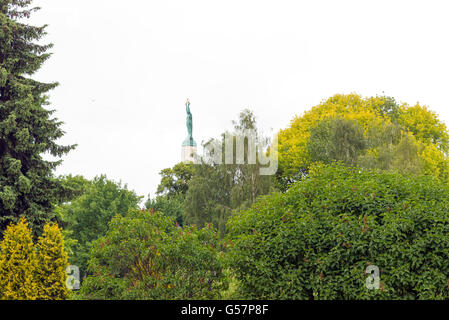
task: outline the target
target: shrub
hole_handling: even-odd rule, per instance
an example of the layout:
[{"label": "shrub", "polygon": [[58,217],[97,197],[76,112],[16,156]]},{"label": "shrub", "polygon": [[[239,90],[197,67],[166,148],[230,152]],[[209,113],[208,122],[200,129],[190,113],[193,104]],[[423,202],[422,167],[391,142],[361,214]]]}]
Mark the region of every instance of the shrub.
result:
[{"label": "shrub", "polygon": [[[234,216],[228,223],[228,261],[239,282],[240,295],[249,299],[449,299],[448,281],[449,277],[449,187],[428,176],[405,177],[399,174],[363,170],[336,165],[318,168],[307,178],[297,183],[284,194],[277,193],[262,199],[250,209]],[[368,265],[376,265],[380,270],[379,289],[368,289],[366,285],[368,276],[365,272]]]},{"label": "shrub", "polygon": [[133,210],[124,217],[117,215],[110,223],[108,233],[94,243],[89,264],[89,269],[92,274],[83,281],[80,294],[83,299],[214,299],[220,297],[220,291],[226,289],[227,285],[217,253],[218,236],[215,229],[208,227],[199,230],[194,227],[187,227],[181,228],[176,225],[173,219],[158,212]]}]

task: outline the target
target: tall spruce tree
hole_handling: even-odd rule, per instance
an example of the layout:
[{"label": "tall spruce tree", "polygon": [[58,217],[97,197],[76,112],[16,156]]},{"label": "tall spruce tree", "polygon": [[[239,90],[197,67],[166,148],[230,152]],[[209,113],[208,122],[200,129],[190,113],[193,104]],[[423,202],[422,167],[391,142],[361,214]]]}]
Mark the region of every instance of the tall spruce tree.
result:
[{"label": "tall spruce tree", "polygon": [[61,183],[51,173],[62,161],[47,161],[41,156],[46,153],[59,158],[76,146],[61,146],[56,143],[57,139],[63,136],[64,132],[60,128],[62,123],[52,117],[53,111],[45,108],[49,103],[47,92],[56,87],[58,83],[42,83],[30,78],[50,56],[49,50],[53,44],[42,45],[37,43],[45,34],[46,25],[40,27],[27,25],[24,21],[38,8],[30,8],[31,0],[0,0],[0,165],[0,238],[8,224],[18,221],[18,216],[25,216],[35,234],[41,234],[44,223],[54,218],[52,207],[64,194]]}]

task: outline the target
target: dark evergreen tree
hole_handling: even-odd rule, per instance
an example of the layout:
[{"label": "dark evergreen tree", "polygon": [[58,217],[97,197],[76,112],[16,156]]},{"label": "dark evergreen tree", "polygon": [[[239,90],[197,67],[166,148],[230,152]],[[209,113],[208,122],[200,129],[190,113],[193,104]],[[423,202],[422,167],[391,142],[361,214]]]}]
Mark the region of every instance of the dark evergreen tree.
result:
[{"label": "dark evergreen tree", "polygon": [[50,56],[49,50],[53,44],[42,45],[37,43],[45,34],[46,25],[38,27],[25,24],[24,19],[29,18],[31,13],[40,8],[29,8],[32,0],[0,0],[0,165],[0,237],[8,224],[18,221],[18,216],[25,216],[35,233],[40,234],[45,223],[54,218],[53,205],[62,199],[65,193],[61,184],[51,173],[62,161],[45,161],[42,156],[46,153],[59,158],[76,146],[59,146],[56,142],[64,133],[61,129],[61,122],[51,116],[55,110],[47,110],[46,107],[49,103],[47,92],[56,87],[58,83],[42,83],[30,78]]}]

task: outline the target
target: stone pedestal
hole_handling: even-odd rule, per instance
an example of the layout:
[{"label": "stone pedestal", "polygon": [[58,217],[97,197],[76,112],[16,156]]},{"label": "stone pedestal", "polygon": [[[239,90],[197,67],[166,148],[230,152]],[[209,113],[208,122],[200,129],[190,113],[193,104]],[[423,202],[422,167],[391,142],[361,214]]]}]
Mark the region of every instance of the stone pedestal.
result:
[{"label": "stone pedestal", "polygon": [[194,157],[196,154],[197,149],[196,146],[182,146],[181,159],[182,162],[194,162]]}]

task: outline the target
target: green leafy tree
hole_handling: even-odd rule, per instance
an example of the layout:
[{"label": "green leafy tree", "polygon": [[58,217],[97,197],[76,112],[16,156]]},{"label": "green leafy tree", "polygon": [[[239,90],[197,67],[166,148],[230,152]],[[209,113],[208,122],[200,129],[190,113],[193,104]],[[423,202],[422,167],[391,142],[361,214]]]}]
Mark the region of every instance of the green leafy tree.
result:
[{"label": "green leafy tree", "polygon": [[10,222],[17,222],[20,215],[24,215],[36,234],[40,234],[45,223],[54,218],[53,204],[60,199],[62,191],[60,182],[52,176],[52,172],[62,161],[45,161],[41,154],[48,153],[56,157],[60,157],[71,150],[74,146],[61,146],[56,143],[57,139],[61,138],[64,133],[61,129],[61,122],[51,116],[55,111],[44,108],[49,104],[47,92],[57,86],[57,83],[41,83],[29,77],[35,73],[50,56],[47,51],[51,48],[51,44],[42,45],[37,42],[46,34],[44,26],[39,27],[29,25],[23,22],[36,8],[28,10],[31,0],[1,0],[0,5],[0,190],[0,236]]},{"label": "green leafy tree", "polygon": [[77,176],[68,175],[59,177],[60,182],[63,186],[64,193],[61,198],[61,204],[55,206],[54,210],[58,224],[63,228],[62,233],[65,239],[65,250],[68,252],[69,256],[73,256],[75,247],[78,242],[73,236],[73,232],[70,228],[73,222],[67,208],[73,200],[81,196],[88,190],[92,182],[79,175]]},{"label": "green leafy tree", "polygon": [[380,115],[384,118],[388,118],[392,120],[393,123],[398,123],[399,118],[401,113],[400,107],[399,105],[393,97],[390,97],[384,95],[380,97],[382,101],[382,102],[378,104],[376,102],[376,107],[375,108]]},{"label": "green leafy tree", "polygon": [[70,202],[59,206],[56,210],[65,222],[65,229],[69,231],[70,238],[77,241],[72,243],[71,248],[73,253],[70,257],[70,263],[79,267],[81,274],[85,275],[87,267],[87,262],[90,256],[90,252],[92,241],[105,234],[108,229],[108,222],[117,214],[126,214],[128,210],[137,208],[141,198],[132,191],[128,190],[126,186],[122,187],[120,183],[116,183],[106,178],[106,176],[102,175],[87,183],[84,181],[80,183],[80,178],[76,176],[74,185],[79,186],[81,185],[84,190],[82,195]]},{"label": "green leafy tree", "polygon": [[184,214],[185,206],[184,208],[185,195],[181,194],[177,194],[169,196],[167,195],[158,196],[153,199],[149,198],[145,204],[146,209],[148,209],[161,212],[165,215],[174,218],[176,223],[181,226],[185,225],[184,224]]},{"label": "green leafy tree", "polygon": [[231,168],[224,165],[212,165],[204,163],[195,166],[195,174],[189,184],[189,189],[186,195],[185,204],[185,223],[200,226],[206,223],[211,223],[219,230],[222,235],[225,233],[225,225],[228,218],[232,213],[233,209],[231,203],[231,198],[232,188],[236,185],[233,179],[234,173]]},{"label": "green leafy tree", "polygon": [[188,189],[188,183],[192,177],[194,171],[192,163],[184,163],[182,162],[177,164],[172,168],[163,169],[160,173],[161,177],[161,181],[158,186],[156,194],[160,196],[166,195],[167,196],[185,195]]},{"label": "green leafy tree", "polygon": [[335,161],[340,161],[348,165],[356,165],[361,154],[365,149],[367,145],[363,130],[354,120],[336,118],[334,119],[327,119],[319,122],[317,126],[311,129],[308,145],[308,151],[312,162],[320,162],[329,164]]},{"label": "green leafy tree", "polygon": [[[247,135],[249,129],[253,136],[251,143],[254,143],[256,148],[259,153],[266,153],[271,140],[258,131],[256,118],[253,112],[248,109],[244,109],[239,115],[238,121],[232,121],[234,128],[234,166],[234,180],[237,182],[231,192],[231,204],[233,208],[248,208],[251,204],[255,202],[258,196],[270,193],[274,190],[274,178],[270,175],[261,175],[260,170],[263,166],[260,161],[260,157],[256,159],[255,163],[250,163],[249,160],[251,156],[250,152],[251,148]],[[243,164],[238,164],[236,153],[237,144],[237,139],[243,139]]]},{"label": "green leafy tree", "polygon": [[[246,299],[448,299],[449,257],[449,212],[449,186],[430,176],[404,176],[398,173],[363,169],[339,165],[324,167],[313,167],[308,177],[292,186],[286,193],[275,193],[260,200],[249,209],[234,216],[228,222],[228,262],[239,283],[239,295]],[[366,285],[372,278],[366,273],[369,265],[378,266],[380,277],[377,289],[369,289]]]},{"label": "green leafy tree", "polygon": [[[190,224],[203,225],[211,222],[219,231],[222,236],[226,231],[226,222],[235,210],[249,207],[261,195],[270,193],[274,188],[274,181],[272,176],[261,176],[260,171],[261,165],[258,158],[254,165],[248,162],[250,147],[256,147],[263,152],[268,144],[268,139],[264,138],[257,130],[257,125],[254,114],[250,110],[246,109],[239,114],[239,121],[233,121],[234,129],[232,133],[222,134],[222,140],[214,139],[209,140],[204,146],[213,151],[209,154],[206,154],[201,164],[194,165],[195,172],[188,185],[185,203],[185,221]],[[224,143],[227,135],[232,137],[234,148],[232,164],[227,164],[225,160]],[[243,141],[243,163],[237,163],[237,140]],[[245,138],[247,130],[252,130],[254,146],[249,146],[249,141]],[[215,163],[216,156],[213,152],[218,152],[221,149],[221,163]]]},{"label": "green leafy tree", "polygon": [[158,212],[132,210],[125,216],[116,216],[110,223],[110,228],[106,235],[95,241],[89,267],[92,274],[83,282],[80,292],[80,298],[87,299],[218,299],[222,290],[227,289],[227,281],[223,274],[223,268],[217,252],[218,244],[218,234],[211,226],[200,229],[189,226],[182,228],[175,226],[173,219]]},{"label": "green leafy tree", "polygon": [[[389,125],[380,129],[377,135],[367,137],[369,143],[375,147],[359,157],[358,162],[359,166],[370,169],[378,168],[384,170],[395,170],[405,174],[421,174],[425,173],[425,161],[420,155],[426,146],[417,140],[413,134],[401,131],[397,125]],[[371,133],[376,130],[371,130]]]},{"label": "green leafy tree", "polygon": [[163,169],[160,173],[161,177],[161,181],[157,188],[156,197],[152,199],[149,194],[145,207],[152,210],[161,212],[168,216],[175,218],[176,223],[182,226],[184,223],[184,201],[188,188],[188,184],[194,173],[193,164],[180,162],[172,168]]},{"label": "green leafy tree", "polygon": [[[85,192],[89,187],[91,183],[89,180],[80,175],[74,176],[70,175],[59,176],[58,179],[62,187],[64,193],[61,194],[60,203],[65,203],[69,202],[85,193]],[[63,217],[58,217],[58,220],[63,220]]]},{"label": "green leafy tree", "polygon": [[359,127],[355,120],[351,120],[336,118],[321,120],[317,125],[311,129],[308,144],[308,154],[312,163],[319,162],[326,164],[330,164],[339,161],[350,166],[358,166],[371,169],[378,168],[384,170],[395,170],[405,174],[424,174],[425,162],[420,155],[425,147],[423,143],[418,141],[412,133],[404,131],[400,125],[391,123],[370,127],[365,136],[363,128]]}]

